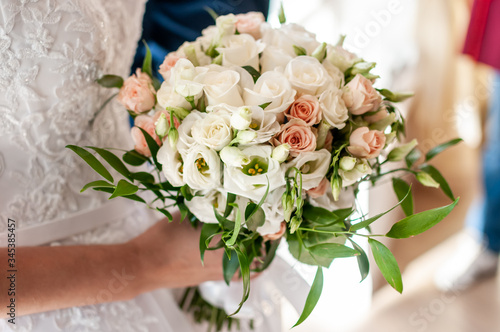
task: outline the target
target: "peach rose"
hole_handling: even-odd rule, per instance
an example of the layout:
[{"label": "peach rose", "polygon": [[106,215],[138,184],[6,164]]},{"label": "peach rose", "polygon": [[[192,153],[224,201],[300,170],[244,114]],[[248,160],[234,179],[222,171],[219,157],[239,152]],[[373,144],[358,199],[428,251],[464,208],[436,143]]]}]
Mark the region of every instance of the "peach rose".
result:
[{"label": "peach rose", "polygon": [[375,130],[371,130],[367,127],[360,127],[352,132],[349,140],[350,144],[347,149],[354,156],[359,158],[363,158],[370,159],[378,156],[383,148],[385,144],[386,138],[382,131]]},{"label": "peach rose", "polygon": [[135,145],[134,149],[139,153],[147,157],[151,157],[151,153],[149,149],[145,138],[142,132],[139,128],[141,128],[147,132],[160,146],[161,144],[160,138],[156,135],[155,130],[155,125],[152,117],[145,115],[140,115],[135,118],[135,126],[131,130],[131,135]]},{"label": "peach rose", "polygon": [[381,97],[372,85],[372,82],[360,74],[358,74],[346,85],[343,97],[344,101],[349,111],[355,115],[360,115],[367,112],[376,111],[379,107],[382,101]]},{"label": "peach rose", "polygon": [[316,147],[316,129],[309,126],[303,121],[299,119],[293,119],[285,124],[281,126],[281,131],[277,135],[274,140],[274,144],[275,146],[286,143],[290,145],[290,155],[294,157],[298,156],[302,152],[315,151]]},{"label": "peach rose", "polygon": [[261,25],[265,20],[264,15],[260,12],[248,12],[248,13],[236,15],[236,28],[239,33],[244,33],[252,35],[256,40],[261,38],[261,33],[260,29]]},{"label": "peach rose", "polygon": [[141,72],[141,69],[137,69],[136,73],[126,79],[118,94],[118,101],[129,110],[139,114],[149,111],[154,107],[156,101],[155,98],[155,91],[153,87],[151,78],[146,74]]},{"label": "peach rose", "polygon": [[171,69],[176,65],[177,61],[182,57],[177,54],[177,52],[171,52],[165,57],[163,62],[160,66],[158,72],[161,74],[165,81],[168,81],[170,77]]},{"label": "peach rose", "polygon": [[277,232],[273,234],[268,234],[263,236],[264,240],[264,241],[273,240],[277,240],[281,238],[282,237],[286,230],[286,223],[284,220],[280,225],[280,230]]},{"label": "peach rose", "polygon": [[285,114],[287,118],[303,120],[307,124],[311,126],[320,122],[321,120],[321,115],[318,98],[310,95],[303,95],[294,101],[294,102]]},{"label": "peach rose", "polygon": [[323,196],[326,192],[326,191],[330,186],[330,185],[329,181],[325,178],[323,178],[317,187],[307,190],[306,193],[312,198],[317,198]]}]

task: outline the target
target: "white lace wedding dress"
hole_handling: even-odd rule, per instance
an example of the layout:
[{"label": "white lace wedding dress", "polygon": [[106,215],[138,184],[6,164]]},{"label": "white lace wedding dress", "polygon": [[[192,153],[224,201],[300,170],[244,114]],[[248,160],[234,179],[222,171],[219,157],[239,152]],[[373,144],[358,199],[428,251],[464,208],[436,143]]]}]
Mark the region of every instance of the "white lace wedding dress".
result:
[{"label": "white lace wedding dress", "polygon": [[[72,152],[64,147],[69,144],[130,149],[128,114],[114,101],[98,114],[100,107],[113,92],[98,87],[94,80],[106,73],[127,76],[141,31],[141,23],[146,0],[7,0],[0,3],[0,249],[5,246],[8,218],[16,221],[18,245],[57,245],[122,243],[143,232],[159,218],[142,206],[134,206],[125,200],[114,200],[109,203],[105,197],[91,190],[80,194],[83,185],[96,179],[95,173]],[[132,300],[59,310],[16,318],[15,327],[0,318],[0,331],[101,331],[131,331],[179,331],[186,332],[200,330],[178,308],[170,291],[163,289],[141,295]],[[308,288],[298,273],[281,259],[276,259],[271,268],[253,282],[249,306],[256,314],[256,331],[282,331],[280,306],[283,294],[298,311],[302,308]],[[111,287],[93,295],[106,300],[114,291]],[[116,278],[116,272],[110,271],[110,280]],[[333,325],[324,325],[326,331],[330,331]],[[324,306],[331,310],[331,303]]]}]

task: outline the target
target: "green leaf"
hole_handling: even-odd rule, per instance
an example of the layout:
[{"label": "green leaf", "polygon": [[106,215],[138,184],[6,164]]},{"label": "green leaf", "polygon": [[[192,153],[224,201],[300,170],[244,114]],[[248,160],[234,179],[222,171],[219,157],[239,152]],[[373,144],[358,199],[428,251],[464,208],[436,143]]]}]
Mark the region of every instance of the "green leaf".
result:
[{"label": "green leaf", "polygon": [[143,164],[150,159],[146,157],[134,150],[132,150],[127,152],[122,156],[123,161],[128,164],[134,166],[139,166]]},{"label": "green leaf", "polygon": [[334,222],[339,221],[338,216],[332,212],[320,207],[315,207],[309,204],[306,204],[303,209],[303,213],[302,215],[307,221],[311,222],[314,226],[321,225],[330,224]]},{"label": "green leaf", "polygon": [[220,226],[218,224],[208,223],[203,223],[200,236],[199,245],[201,261],[203,264],[204,260],[204,254],[208,247],[207,240],[208,239],[210,238],[219,231]]},{"label": "green leaf", "polygon": [[191,190],[187,184],[183,186],[180,189],[182,195],[187,201],[191,201],[194,196],[192,195]]},{"label": "green leaf", "polygon": [[430,175],[440,186],[441,189],[445,194],[447,196],[453,201],[455,200],[455,197],[451,189],[446,180],[438,170],[434,167],[430,165],[423,165],[423,166],[419,168],[424,171]]},{"label": "green leaf", "polygon": [[300,325],[311,314],[317,303],[321,295],[323,287],[323,276],[322,267],[318,266],[315,278],[312,285],[306,300],[303,311],[298,320],[293,327]]},{"label": "green leaf", "polygon": [[270,102],[264,103],[258,106],[264,110],[266,108],[272,103],[272,101]]},{"label": "green leaf", "polygon": [[156,210],[160,212],[167,217],[168,220],[171,221],[173,220],[173,217],[170,212],[166,209],[157,207]]},{"label": "green leaf", "polygon": [[256,69],[251,66],[243,66],[242,68],[246,70],[252,77],[255,83],[261,75]]},{"label": "green leaf", "polygon": [[80,192],[83,192],[89,188],[94,187],[108,187],[112,188],[116,187],[112,184],[102,180],[97,180],[99,181],[94,181],[86,184],[81,190]]},{"label": "green leaf", "polygon": [[403,290],[403,285],[402,280],[401,273],[396,260],[394,256],[386,246],[379,242],[373,239],[369,238],[368,242],[372,250],[373,255],[374,259],[382,274],[388,283],[396,290],[401,294]]},{"label": "green leaf", "polygon": [[223,263],[222,261],[224,279],[227,285],[229,286],[231,280],[238,269],[239,267],[239,260],[238,260],[236,252],[232,249],[230,252],[230,256],[229,258],[227,254],[223,255]]},{"label": "green leaf", "polygon": [[248,298],[250,291],[250,263],[248,260],[247,254],[245,253],[244,249],[237,245],[234,249],[237,255],[240,267],[243,285],[243,292],[242,299],[237,310],[229,316],[233,316],[239,312],[243,304]]},{"label": "green leaf", "polygon": [[421,153],[419,149],[417,148],[415,148],[409,152],[405,158],[406,163],[408,168],[411,168],[421,157]]},{"label": "green leaf", "polygon": [[293,45],[293,49],[294,49],[296,55],[299,56],[306,56],[307,54],[307,52],[305,48],[301,47],[302,46]]},{"label": "green leaf", "polygon": [[384,96],[386,100],[393,102],[400,102],[405,100],[413,96],[415,94],[411,93],[395,93],[389,90],[385,89],[378,89],[379,92]]},{"label": "green leaf", "polygon": [[226,244],[228,247],[232,247],[235,244],[241,228],[242,220],[240,210],[238,206],[234,203],[233,202],[235,209],[236,207],[235,218],[235,224],[233,232],[231,237],[227,242],[226,240]]},{"label": "green leaf", "polygon": [[[320,265],[324,267],[328,267],[332,264],[332,259],[324,257],[314,257],[307,249],[301,239],[297,234],[297,232],[291,234],[288,232],[286,237],[289,249],[289,251],[295,259],[305,264],[311,265],[315,266]],[[334,236],[327,234],[323,234],[324,237],[315,238],[308,242],[308,244],[312,243],[316,243],[323,242],[328,239],[327,235],[330,235],[330,238]],[[320,234],[319,232],[314,234]]]},{"label": "green leaf", "polygon": [[224,217],[227,218],[230,214],[233,208],[233,204],[232,206],[231,203],[234,203],[236,199],[237,196],[236,195],[232,193],[228,193],[227,195],[225,211],[224,212]]},{"label": "green leaf", "polygon": [[[251,203],[247,205],[245,212],[246,217],[246,221],[245,222],[248,229],[255,232],[258,228],[264,225],[265,221],[265,215],[264,211],[261,207],[257,207],[257,204],[253,203]],[[257,208],[255,212],[253,212],[255,208]]]},{"label": "green leaf", "polygon": [[447,216],[451,212],[458,202],[458,197],[454,202],[448,205],[441,207],[421,212],[405,218],[394,224],[390,230],[386,235],[387,237],[396,238],[408,238],[419,234],[433,227]]},{"label": "green leaf", "polygon": [[[125,195],[120,197],[122,197],[128,199],[146,204],[146,202],[144,199],[139,196],[135,194],[130,194],[132,195]],[[108,193],[113,194],[115,190],[115,188],[105,187],[94,187],[93,190],[98,191],[104,192]]]},{"label": "green leaf", "polygon": [[111,152],[100,148],[89,146],[86,147],[95,151],[111,166],[117,171],[121,174],[128,179],[131,179],[130,174],[130,172],[120,159],[115,155]]},{"label": "green leaf", "polygon": [[122,77],[115,75],[104,75],[95,81],[102,86],[108,88],[121,88],[123,85],[124,81]]},{"label": "green leaf", "polygon": [[144,45],[146,50],[146,53],[143,62],[142,68],[142,72],[148,74],[151,78],[153,77],[152,66],[152,55],[149,47],[145,40],[143,40]]},{"label": "green leaf", "polygon": [[[393,185],[393,189],[398,199],[398,200],[402,201],[401,206],[406,216],[412,215],[414,210],[414,206],[413,199],[410,186],[408,183],[401,179],[397,178],[392,178]],[[407,194],[407,196],[403,201],[403,199]]]},{"label": "green leaf", "polygon": [[340,209],[332,211],[336,216],[339,221],[343,221],[345,220],[355,212],[355,209],[351,208],[347,208],[343,209]]},{"label": "green leaf", "polygon": [[351,239],[349,238],[350,241],[353,246],[359,253],[357,257],[358,265],[360,271],[361,277],[361,282],[368,276],[369,270],[369,261],[366,253],[361,246],[360,246]]},{"label": "green leaf", "polygon": [[65,147],[70,149],[78,155],[93,169],[104,178],[110,182],[114,182],[113,178],[106,168],[103,166],[101,162],[99,162],[95,156],[86,150],[80,147],[73,145],[68,145]]},{"label": "green leaf", "polygon": [[183,203],[177,203],[177,207],[178,207],[181,214],[181,221],[183,221],[187,216],[189,212],[189,210],[185,204]]},{"label": "green leaf", "polygon": [[286,23],[286,17],[284,12],[283,1],[280,2],[280,7],[278,17],[280,24],[282,24]]},{"label": "green leaf", "polygon": [[461,142],[462,140],[461,138],[457,138],[441,144],[433,148],[426,153],[425,157],[425,161],[429,161],[437,155],[442,152],[446,149],[455,145]]},{"label": "green leaf", "polygon": [[158,162],[157,158],[157,154],[159,149],[159,146],[157,142],[143,129],[139,127],[138,128],[140,129],[144,136],[147,144],[152,156],[152,158],[157,169],[160,171],[162,170],[162,165]]},{"label": "green leaf", "polygon": [[411,186],[410,189],[404,197],[404,198],[400,200],[397,204],[390,209],[373,217],[353,225],[350,227],[350,231],[353,232],[364,228],[368,226],[372,223],[393,210],[402,203],[411,192]]},{"label": "green leaf", "polygon": [[147,172],[136,172],[130,174],[130,178],[141,182],[150,183],[154,183],[155,181],[155,179],[153,175]]},{"label": "green leaf", "polygon": [[134,194],[138,191],[138,187],[123,179],[118,182],[116,187],[113,193],[109,198],[110,199],[117,197],[126,196]]},{"label": "green leaf", "polygon": [[313,246],[307,249],[313,254],[324,257],[333,258],[342,258],[355,256],[359,255],[359,252],[353,249],[341,244],[335,243],[324,243]]},{"label": "green leaf", "polygon": [[214,21],[214,23],[219,15],[211,8],[207,6],[204,6],[204,10],[207,11],[210,16],[211,16]]}]

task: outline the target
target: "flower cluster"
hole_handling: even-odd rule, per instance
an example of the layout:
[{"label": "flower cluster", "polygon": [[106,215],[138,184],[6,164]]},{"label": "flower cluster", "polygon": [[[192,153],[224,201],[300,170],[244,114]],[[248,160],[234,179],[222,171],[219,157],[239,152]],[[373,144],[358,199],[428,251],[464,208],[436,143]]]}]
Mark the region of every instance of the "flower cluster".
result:
[{"label": "flower cluster", "polygon": [[[216,25],[208,27],[196,41],[184,43],[178,50],[167,55],[159,70],[164,80],[157,92],[153,90],[151,79],[140,71],[126,80],[120,92],[120,100],[129,110],[142,115],[136,116],[135,125],[145,130],[160,144],[168,138],[169,144],[163,144],[157,156],[167,180],[174,186],[188,186],[196,196],[186,204],[191,212],[205,222],[218,222],[211,210],[214,205],[223,207],[227,192],[236,194],[240,205],[259,201],[269,189],[269,194],[262,206],[266,212],[265,224],[257,229],[261,235],[278,233],[287,213],[282,202],[287,186],[287,175],[290,169],[298,170],[302,176],[301,187],[309,201],[325,195],[334,182],[332,198],[338,199],[342,187],[350,186],[371,172],[369,160],[378,156],[389,141],[384,130],[394,122],[381,95],[373,86],[376,77],[369,72],[373,66],[341,47],[318,42],[313,34],[296,24],[286,24],[275,30],[265,21],[261,13],[253,13],[221,16],[217,18]],[[143,134],[136,128],[132,128],[132,135],[139,153],[150,156]],[[345,147],[334,173],[333,154],[340,145]],[[152,109],[155,93],[157,102],[155,115],[143,115]],[[332,199],[323,201],[331,209]]]}]

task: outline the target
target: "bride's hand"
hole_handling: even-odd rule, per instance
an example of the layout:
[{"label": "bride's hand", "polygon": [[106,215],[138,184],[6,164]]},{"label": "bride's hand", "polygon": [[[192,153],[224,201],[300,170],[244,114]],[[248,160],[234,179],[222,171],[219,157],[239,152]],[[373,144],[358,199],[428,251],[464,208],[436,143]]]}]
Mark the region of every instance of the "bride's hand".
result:
[{"label": "bride's hand", "polygon": [[161,220],[141,235],[133,239],[127,244],[132,250],[137,261],[144,285],[145,290],[149,290],[162,287],[167,288],[173,288],[197,285],[205,281],[214,280],[222,280],[222,260],[223,250],[206,251],[203,266],[200,257],[199,246],[200,228],[194,229],[187,220],[180,223],[180,214],[175,212],[173,221]]}]

